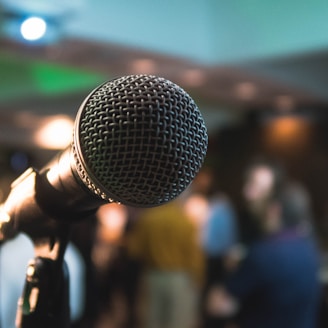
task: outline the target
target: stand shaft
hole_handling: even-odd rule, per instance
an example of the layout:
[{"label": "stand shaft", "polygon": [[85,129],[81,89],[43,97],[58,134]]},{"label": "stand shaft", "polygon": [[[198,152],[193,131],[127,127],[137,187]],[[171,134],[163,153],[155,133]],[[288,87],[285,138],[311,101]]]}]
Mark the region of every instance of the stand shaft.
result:
[{"label": "stand shaft", "polygon": [[36,257],[30,262],[28,266],[23,294],[19,301],[16,324],[18,328],[70,328],[69,296],[69,280],[67,267],[65,261],[55,261],[48,258]]}]

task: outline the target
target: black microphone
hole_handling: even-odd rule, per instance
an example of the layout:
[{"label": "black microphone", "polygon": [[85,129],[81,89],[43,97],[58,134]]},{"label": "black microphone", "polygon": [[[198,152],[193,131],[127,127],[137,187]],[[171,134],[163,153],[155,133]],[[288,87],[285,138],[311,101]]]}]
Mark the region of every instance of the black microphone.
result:
[{"label": "black microphone", "polygon": [[60,153],[49,163],[40,170],[30,168],[12,184],[11,192],[1,207],[0,222],[0,235],[10,235],[9,231],[22,231],[34,236],[41,236],[53,230],[54,221],[69,222],[91,216],[103,203],[116,202],[135,207],[149,207],[161,205],[172,200],[181,194],[190,184],[202,165],[206,154],[208,141],[207,132],[201,113],[192,98],[179,86],[163,78],[150,75],[130,75],[109,81],[101,85],[91,92],[79,108],[75,122],[72,145]]}]

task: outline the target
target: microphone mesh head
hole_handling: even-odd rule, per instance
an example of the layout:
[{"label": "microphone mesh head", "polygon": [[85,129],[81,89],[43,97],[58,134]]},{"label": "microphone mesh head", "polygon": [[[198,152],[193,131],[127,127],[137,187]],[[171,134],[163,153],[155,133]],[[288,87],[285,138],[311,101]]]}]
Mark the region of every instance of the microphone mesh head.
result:
[{"label": "microphone mesh head", "polygon": [[138,207],[150,207],[159,205],[174,199],[187,188],[201,167],[206,154],[208,139],[205,125],[201,113],[192,99],[183,89],[171,82],[159,77],[147,75],[131,75],[109,81],[95,89],[86,99],[80,107],[75,124],[73,151],[78,175],[86,186],[93,192],[102,198],[128,205]]}]

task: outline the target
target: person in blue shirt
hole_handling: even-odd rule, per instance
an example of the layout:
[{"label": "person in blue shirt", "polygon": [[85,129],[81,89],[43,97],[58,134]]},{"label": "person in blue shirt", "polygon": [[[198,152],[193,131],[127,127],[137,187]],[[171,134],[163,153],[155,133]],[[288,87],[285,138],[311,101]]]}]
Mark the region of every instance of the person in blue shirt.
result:
[{"label": "person in blue shirt", "polygon": [[247,173],[244,194],[247,205],[250,225],[258,228],[252,239],[248,244],[247,254],[236,267],[227,280],[225,286],[228,293],[238,300],[240,308],[237,319],[239,328],[317,328],[318,311],[320,302],[321,288],[318,277],[319,265],[319,252],[317,248],[316,241],[310,228],[311,224],[309,202],[306,192],[298,185],[283,181],[278,182],[279,172],[268,163],[258,163],[250,168]]},{"label": "person in blue shirt", "polygon": [[219,194],[209,200],[209,210],[207,223],[204,228],[203,235],[203,246],[206,253],[209,257],[213,257],[222,256],[225,252],[229,251],[231,247],[237,243],[238,239],[238,231],[236,221],[236,215],[233,207],[230,201],[226,196]]},{"label": "person in blue shirt", "polygon": [[212,310],[211,301],[212,290],[216,288],[217,285],[222,283],[225,275],[224,261],[225,255],[231,251],[238,242],[238,225],[234,206],[227,194],[220,189],[215,172],[209,168],[203,168],[196,178],[193,187],[193,196],[203,198],[206,203],[206,211],[202,214],[206,217],[201,219],[202,222],[200,230],[202,248],[204,252],[206,261],[206,273],[203,294],[202,327],[207,328],[219,328],[224,326],[229,319],[229,315],[223,314],[220,310],[219,314]]}]

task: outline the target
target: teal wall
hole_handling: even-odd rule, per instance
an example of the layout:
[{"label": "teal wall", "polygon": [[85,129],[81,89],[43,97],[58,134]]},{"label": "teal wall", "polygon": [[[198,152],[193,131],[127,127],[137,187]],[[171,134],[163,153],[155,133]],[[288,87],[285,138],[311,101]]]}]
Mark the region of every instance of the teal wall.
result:
[{"label": "teal wall", "polygon": [[267,0],[199,0],[195,1],[179,0],[137,0],[122,0],[118,1],[98,0],[85,0],[84,4],[67,24],[67,34],[124,44],[172,55],[183,57],[208,64],[217,64],[248,61],[255,59],[287,55],[307,51],[316,51],[328,47],[328,0],[279,0],[273,1]]}]

